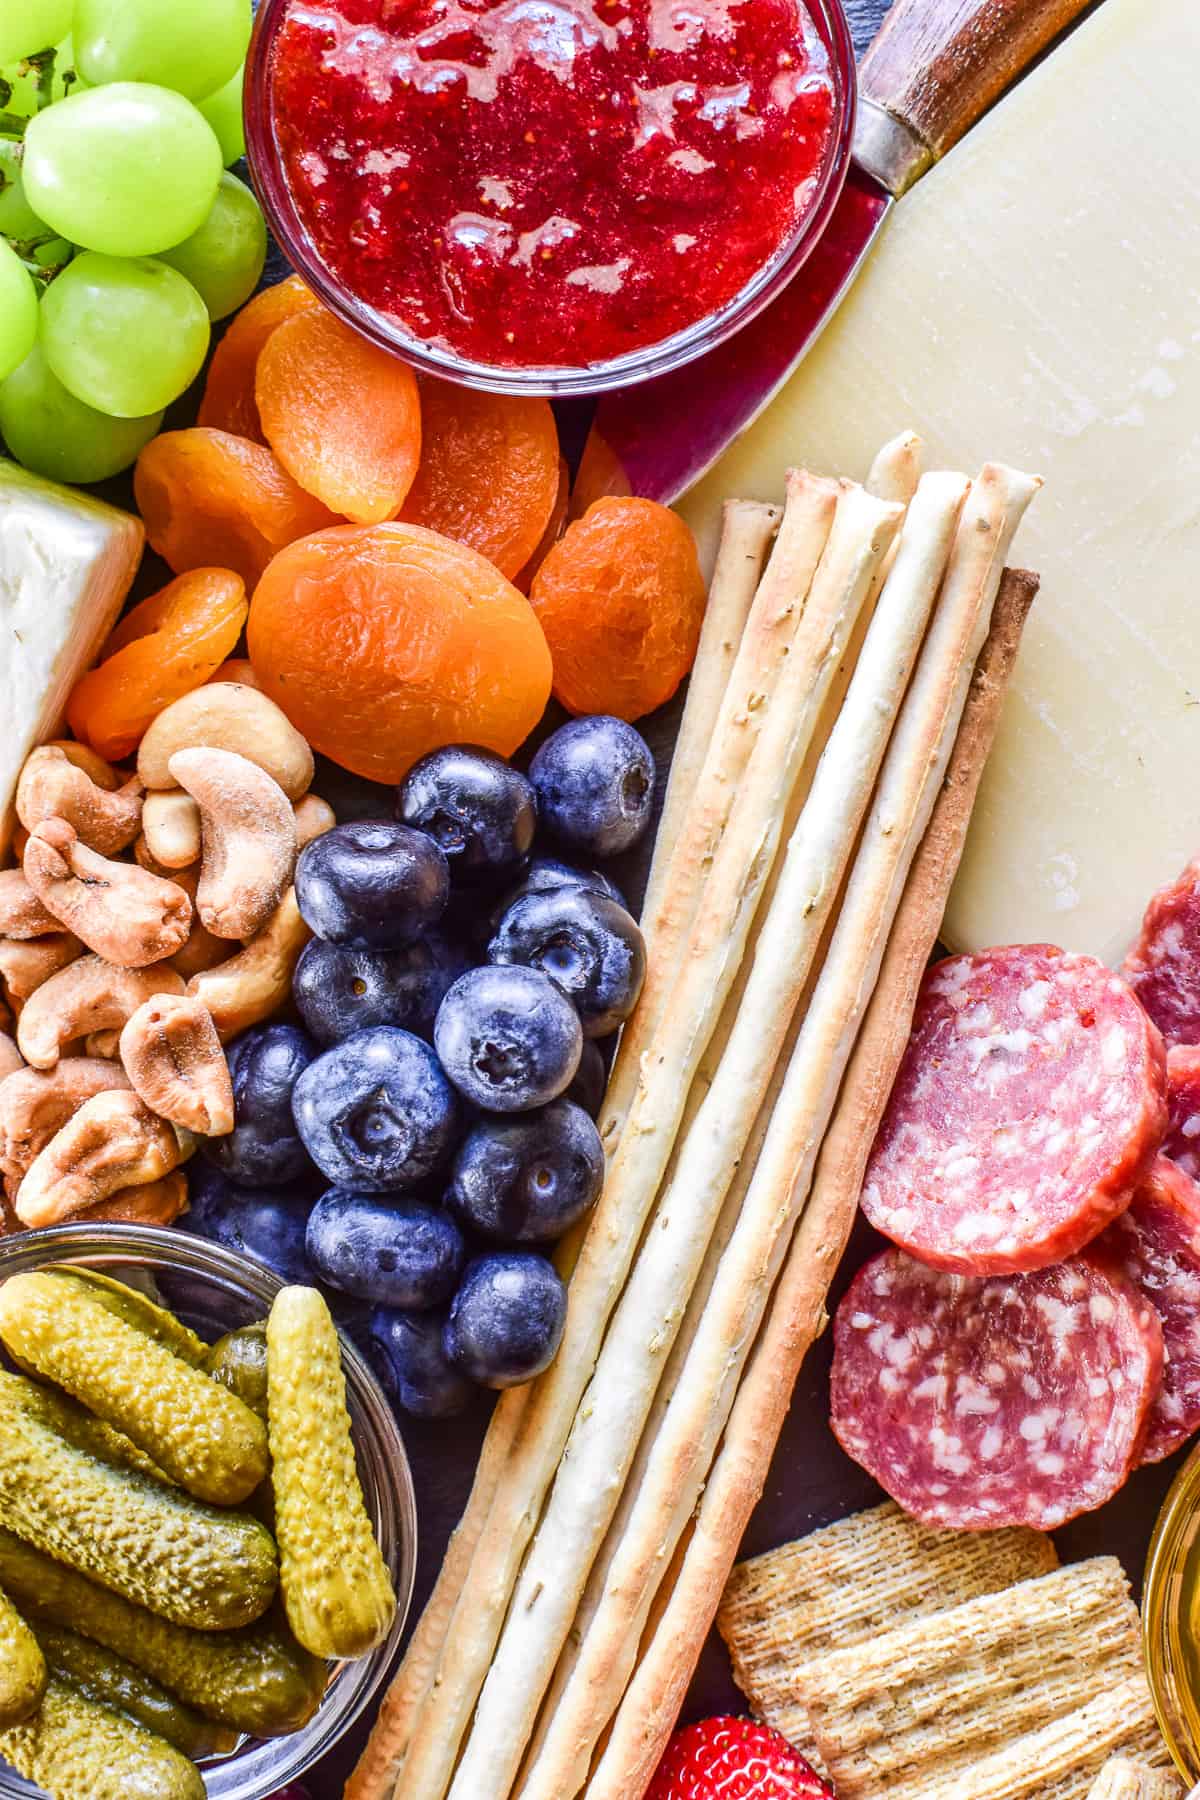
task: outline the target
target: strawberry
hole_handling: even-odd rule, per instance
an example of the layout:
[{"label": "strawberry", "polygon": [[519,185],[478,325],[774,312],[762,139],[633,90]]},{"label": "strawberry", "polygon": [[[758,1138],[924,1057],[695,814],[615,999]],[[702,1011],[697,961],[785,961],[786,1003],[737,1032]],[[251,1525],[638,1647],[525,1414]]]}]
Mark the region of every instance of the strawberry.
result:
[{"label": "strawberry", "polygon": [[675,1733],[646,1794],[646,1800],[836,1800],[833,1791],[780,1733],[755,1721],[725,1716],[706,1719]]}]

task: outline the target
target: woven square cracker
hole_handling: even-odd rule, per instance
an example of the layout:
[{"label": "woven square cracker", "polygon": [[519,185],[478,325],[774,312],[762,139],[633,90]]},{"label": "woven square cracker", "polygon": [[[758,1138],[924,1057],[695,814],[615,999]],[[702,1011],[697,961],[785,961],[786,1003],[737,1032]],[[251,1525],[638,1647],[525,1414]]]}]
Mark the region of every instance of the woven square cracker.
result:
[{"label": "woven square cracker", "polygon": [[897,1800],[907,1790],[925,1797],[1030,1734],[1135,1678],[1144,1686],[1139,1620],[1122,1567],[1114,1557],[1097,1557],[959,1605],[930,1618],[914,1620],[853,1649],[828,1653],[796,1671],[796,1689],[806,1708],[817,1747],[842,1800]]},{"label": "woven square cracker", "polygon": [[922,1525],[889,1502],[738,1565],[729,1579],[718,1618],[738,1683],[757,1714],[802,1748],[810,1739],[807,1717],[795,1683],[796,1668],[828,1651],[850,1649],[900,1625],[1048,1572],[1058,1565],[1050,1537],[1025,1528],[966,1534]]}]

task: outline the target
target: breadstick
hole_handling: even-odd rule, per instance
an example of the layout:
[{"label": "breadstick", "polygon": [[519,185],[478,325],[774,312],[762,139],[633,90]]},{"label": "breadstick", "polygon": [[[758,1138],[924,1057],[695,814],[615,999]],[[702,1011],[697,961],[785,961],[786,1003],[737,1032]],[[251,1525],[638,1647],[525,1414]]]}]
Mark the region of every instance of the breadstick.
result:
[{"label": "breadstick", "polygon": [[667,847],[669,861],[657,882],[653,912],[644,909],[655,947],[637,1009],[623,1031],[599,1121],[601,1137],[611,1158],[637,1091],[643,1058],[654,1040],[699,901],[698,870],[706,875],[718,850],[756,744],[777,706],[777,689],[788,667],[789,651],[803,618],[812,579],[828,540],[838,496],[838,485],[799,471],[789,471],[785,509],[771,556],[754,599],[683,830]]},{"label": "breadstick", "polygon": [[666,887],[670,855],[664,852],[684,835],[688,815],[709,748],[771,541],[782,515],[778,506],[736,499],[724,503],[721,536],[696,658],[689,680],[686,703],[672,755],[666,795],[658,827],[656,850],[642,905],[641,924],[648,941],[654,940],[656,920]]},{"label": "breadstick", "polygon": [[987,643],[978,663],[946,777],[909,876],[875,989],[817,1165],[813,1188],[765,1323],[741,1386],[681,1564],[641,1651],[637,1670],[624,1696],[587,1798],[631,1800],[644,1792],[660,1758],[751,1514],[760,1494],[803,1359],[823,1325],[825,1297],[853,1223],[866,1161],[906,1044],[919,983],[937,937],[1028,611],[1037,589],[1037,576],[1008,570],[1002,582]]},{"label": "breadstick", "polygon": [[885,444],[875,456],[865,481],[866,490],[882,499],[909,503],[915,493],[922,473],[924,442],[915,431],[907,430]]},{"label": "breadstick", "polygon": [[[535,1386],[524,1416],[510,1471],[479,1545],[450,1630],[434,1696],[414,1737],[404,1771],[404,1800],[441,1800],[510,1601],[517,1574],[598,1352],[610,1311],[618,1298],[669,1156],[694,1072],[721,1013],[778,840],[783,801],[805,749],[852,619],[895,527],[900,512],[848,485],[840,494],[833,529],[803,609],[793,604],[794,639],[742,788],[734,826],[723,834],[705,890],[705,907],[693,923],[668,1009],[669,1021],[643,1075],[570,1289],[566,1327],[557,1360]],[[488,1782],[471,1787],[463,1776],[463,1791],[480,1800]]]},{"label": "breadstick", "polygon": [[[655,928],[650,916],[650,894],[662,890],[671,847],[680,833],[718,717],[736,651],[772,535],[780,517],[778,507],[736,500],[725,504],[721,541],[702,633],[672,767],[666,805],[653,856],[641,925],[650,957],[655,955]],[[365,1800],[390,1793],[403,1763],[415,1720],[432,1684],[451,1617],[499,1483],[503,1479],[529,1390],[523,1386],[505,1391],[497,1400],[465,1511],[451,1537],[434,1586],[392,1684],[386,1692],[367,1745],[346,1786],[344,1800]],[[570,1276],[584,1233],[578,1228],[559,1245],[554,1258],[565,1279]],[[693,881],[700,882],[701,867],[693,866]]]},{"label": "breadstick", "polygon": [[[677,1156],[675,1172],[656,1205],[654,1232],[635,1267],[613,1320],[518,1594],[555,1567],[554,1596],[514,1615],[547,1636],[546,1613],[558,1612],[560,1626],[545,1650],[556,1657],[572,1611],[571,1571],[585,1558],[590,1563],[613,1511],[612,1490],[598,1490],[592,1471],[599,1466],[620,1483],[629,1467],[653,1399],[664,1346],[670,1346],[698,1276],[707,1244],[739,1166],[845,872],[947,564],[968,482],[964,476],[926,476],[908,512],[894,569],[871,626],[848,693],[790,844],[768,915],[761,925],[743,1001],[717,1075]],[[612,1572],[600,1622],[588,1633],[582,1658],[521,1793],[529,1800],[556,1800],[582,1777],[591,1749],[620,1696],[609,1691],[597,1647],[622,1623],[612,1596]],[[653,1593],[642,1572],[638,1592]]]}]

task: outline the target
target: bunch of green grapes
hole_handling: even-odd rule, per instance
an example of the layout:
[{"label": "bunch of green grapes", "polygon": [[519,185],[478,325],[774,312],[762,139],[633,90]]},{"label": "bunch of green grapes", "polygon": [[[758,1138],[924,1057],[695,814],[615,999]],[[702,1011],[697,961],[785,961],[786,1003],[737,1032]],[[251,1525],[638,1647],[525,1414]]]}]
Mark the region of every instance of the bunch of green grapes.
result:
[{"label": "bunch of green grapes", "polygon": [[208,350],[211,322],[237,309],[257,285],[266,254],[266,228],[255,197],[227,168],[244,153],[241,120],[243,65],[251,29],[251,0],[0,0],[0,431],[10,453],[31,469],[67,482],[99,481],[128,466],[161,424],[164,409],[196,378]]}]

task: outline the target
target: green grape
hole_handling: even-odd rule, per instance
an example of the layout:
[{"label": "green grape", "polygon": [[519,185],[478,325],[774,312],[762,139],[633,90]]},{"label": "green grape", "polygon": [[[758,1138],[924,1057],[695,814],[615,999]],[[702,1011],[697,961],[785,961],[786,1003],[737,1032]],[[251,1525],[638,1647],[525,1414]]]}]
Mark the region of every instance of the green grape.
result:
[{"label": "green grape", "polygon": [[59,43],[71,29],[75,0],[0,0],[0,66],[19,61]]},{"label": "green grape", "polygon": [[52,371],[74,396],[100,412],[134,419],[163,408],[187,388],[202,366],[210,338],[208,314],[199,293],[174,269],[155,259],[117,259],[86,251],[76,257],[48,287],[42,302],[41,344]]},{"label": "green grape", "polygon": [[44,107],[82,89],[86,85],[81,81],[75,68],[72,40],[68,37],[51,50],[39,52],[32,58],[0,70],[0,111],[22,122]]},{"label": "green grape", "polygon": [[214,92],[231,78],[245,57],[251,33],[251,0],[76,0],[74,32],[82,74],[93,84],[129,81],[157,83],[174,89],[197,100]]},{"label": "green grape", "polygon": [[68,483],[86,483],[104,480],[128,467],[162,424],[162,411],[140,418],[113,418],[87,406],[64,388],[47,364],[40,346],[36,345],[19,367],[0,384],[0,430],[12,455],[26,467],[49,478]]},{"label": "green grape", "polygon": [[29,205],[22,178],[22,147],[20,138],[0,137],[0,233],[11,241],[23,245],[49,238],[52,234],[49,228]]},{"label": "green grape", "polygon": [[245,143],[243,123],[243,92],[244,66],[239,68],[225,85],[197,103],[199,110],[217,135],[221,148],[224,165],[229,168],[245,154]]},{"label": "green grape", "polygon": [[36,341],[38,330],[38,297],[33,279],[21,260],[5,239],[0,238],[0,379],[9,375],[26,357]]},{"label": "green grape", "polygon": [[34,266],[35,280],[37,270],[46,271],[48,280],[72,259],[75,247],[66,240],[59,238],[47,238],[31,247],[28,261]]},{"label": "green grape", "polygon": [[241,306],[255,290],[265,262],[267,247],[266,225],[256,199],[251,190],[230,173],[224,173],[211,213],[199,230],[181,244],[163,253],[162,259],[183,274],[201,294],[212,320],[223,318]]},{"label": "green grape", "polygon": [[35,115],[26,128],[23,176],[28,202],[56,233],[88,249],[114,256],[147,256],[180,242],[203,224],[215,197],[222,169],[221,150],[214,133],[190,102],[167,88],[135,83],[118,83],[73,95]]}]

